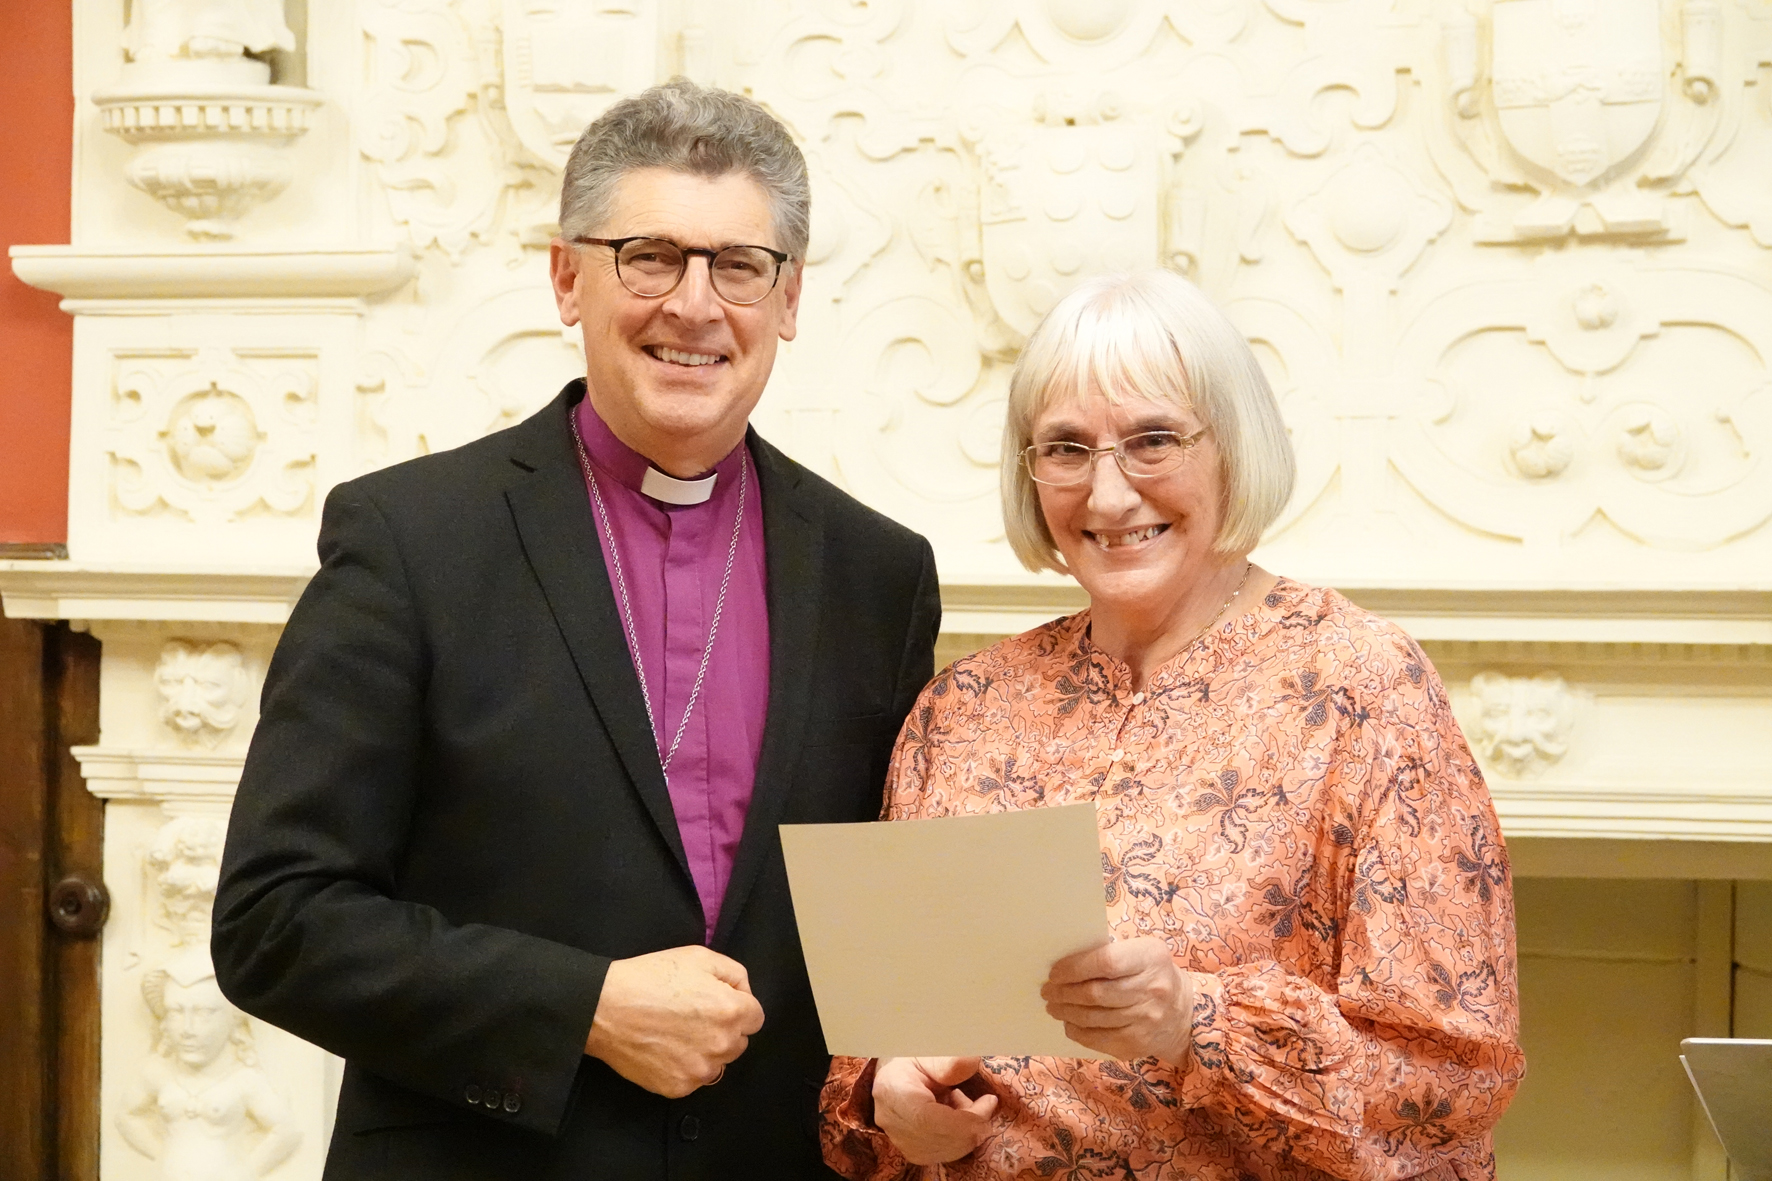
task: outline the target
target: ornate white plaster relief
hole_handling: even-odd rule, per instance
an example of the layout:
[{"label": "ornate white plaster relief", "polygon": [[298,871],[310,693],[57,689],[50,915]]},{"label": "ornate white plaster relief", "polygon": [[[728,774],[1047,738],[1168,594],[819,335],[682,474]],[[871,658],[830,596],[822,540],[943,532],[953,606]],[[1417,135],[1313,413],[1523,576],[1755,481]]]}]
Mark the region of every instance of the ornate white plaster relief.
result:
[{"label": "ornate white plaster relief", "polygon": [[221,1181],[266,1176],[292,1154],[302,1140],[284,1090],[262,1071],[250,1020],[222,996],[206,949],[225,829],[219,816],[176,815],[160,829],[144,858],[173,952],[141,974],[141,995],[152,1017],[153,1051],[133,1080],[125,1084],[116,1127],[130,1147],[158,1164],[165,1181]]},{"label": "ornate white plaster relief", "polygon": [[165,1181],[230,1181],[267,1176],[283,1164],[301,1143],[301,1130],[293,1118],[285,1091],[261,1068],[250,1020],[223,997],[205,953],[195,948],[143,973],[141,993],[156,1022],[155,1052],[123,1094],[117,1127],[130,1147],[157,1163]]},{"label": "ornate white plaster relief", "polygon": [[229,804],[238,781],[264,669],[279,630],[271,625],[112,622],[92,625],[102,645],[99,745],[74,749],[90,790],[107,800],[105,880],[113,895],[112,916],[102,935],[105,1107],[100,1174],[107,1178],[219,1179],[318,1176],[337,1079],[337,1062],[282,1032],[248,1019],[220,996],[207,955],[210,918]]},{"label": "ornate white plaster relief", "polygon": [[1551,673],[1522,678],[1491,671],[1477,674],[1470,686],[1481,707],[1471,742],[1487,768],[1503,776],[1516,779],[1536,775],[1560,761],[1568,751],[1568,740],[1577,705],[1562,678]]},{"label": "ornate white plaster relief", "polygon": [[203,645],[180,639],[167,642],[155,670],[155,684],[162,698],[161,719],[181,741],[214,747],[235,728],[251,687],[243,653],[238,646],[225,640]]},{"label": "ornate white plaster relief", "polygon": [[352,441],[358,409],[352,387],[358,353],[361,305],[354,301],[286,301],[251,305],[179,302],[147,312],[138,305],[103,304],[76,319],[74,473],[70,488],[69,550],[74,562],[232,568],[310,566],[321,504],[329,487],[357,471]]},{"label": "ornate white plaster relief", "polygon": [[295,35],[284,22],[282,0],[214,0],[197,6],[180,0],[135,0],[121,41],[125,61],[116,88],[93,94],[103,129],[138,147],[126,170],[127,181],[185,218],[185,233],[199,241],[232,239],[235,221],[251,207],[280,193],[294,178],[292,162],[280,150],[309,129],[312,111],[323,100],[319,94],[299,87],[271,84],[271,65],[252,54],[296,50]]},{"label": "ornate white plaster relief", "polygon": [[313,515],[318,357],[297,351],[221,349],[209,347],[191,350],[115,351],[112,397],[106,428],[111,465],[111,515],[176,513],[194,524],[233,522],[252,512]]},{"label": "ornate white plaster relief", "polygon": [[[101,1175],[185,1181],[239,1181],[244,1178],[318,1176],[319,1156],[313,1143],[327,1121],[319,1106],[325,1095],[327,1066],[315,1050],[247,1017],[222,997],[206,950],[225,825],[225,810],[192,804],[167,812],[135,804],[107,812],[107,881],[127,905],[105,928],[104,978],[106,1118],[101,1140]],[[109,829],[118,828],[122,848],[113,850]]]},{"label": "ornate white plaster relief", "polygon": [[[1000,0],[991,3],[422,0],[311,0],[281,16],[305,61],[304,93],[269,95],[242,75],[197,101],[153,102],[124,83],[154,53],[119,5],[76,5],[74,244],[13,249],[18,275],[67,296],[77,324],[68,562],[0,564],[7,613],[91,620],[104,645],[102,742],[76,753],[107,809],[106,878],[116,898],[104,954],[106,1181],[170,1174],[120,1137],[129,1111],[166,1143],[170,1125],[121,1089],[191,1063],[151,1053],[161,1029],[142,982],[181,953],[145,861],[170,816],[224,816],[255,717],[254,693],[279,625],[312,568],[318,505],[339,479],[508,426],[582,370],[575,333],[559,328],[544,276],[564,150],[577,122],[673,71],[750,92],[791,126],[811,162],[815,217],[800,321],[755,418],[765,436],[936,543],[950,634],[1016,632],[1081,605],[1069,581],[1021,572],[1002,542],[996,495],[1006,374],[1038,312],[1081,278],[1117,267],[1170,265],[1202,284],[1249,338],[1282,403],[1300,466],[1299,490],[1258,557],[1276,570],[1342,587],[1429,643],[1473,744],[1483,735],[1479,674],[1513,685],[1556,668],[1580,721],[1481,739],[1508,834],[1772,839],[1770,701],[1757,654],[1772,649],[1769,353],[1772,349],[1772,202],[1759,164],[1772,150],[1772,111],[1763,100],[1772,18],[1745,0],[1213,0]],[[272,1176],[318,1177],[336,1065],[262,1025],[252,1032],[263,1073],[284,1085],[290,1117],[229,1125],[228,1167],[292,1127],[300,1140]],[[156,672],[173,641],[238,647],[249,686],[233,726],[168,727]],[[272,200],[255,164],[210,189],[174,160],[163,171],[174,212],[130,183],[143,153],[218,143],[297,178]],[[167,69],[246,68],[258,33],[170,49]],[[235,1052],[198,1039],[193,1060],[249,1071]],[[192,241],[191,220],[235,235],[229,244]]]}]

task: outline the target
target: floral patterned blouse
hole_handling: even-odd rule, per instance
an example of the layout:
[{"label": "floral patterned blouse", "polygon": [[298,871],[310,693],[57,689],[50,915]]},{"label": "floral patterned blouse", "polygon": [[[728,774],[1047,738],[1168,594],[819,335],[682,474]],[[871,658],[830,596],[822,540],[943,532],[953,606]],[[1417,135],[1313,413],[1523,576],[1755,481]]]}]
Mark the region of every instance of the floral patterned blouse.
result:
[{"label": "floral patterned blouse", "polygon": [[1255,610],[1226,619],[1133,693],[1129,668],[1090,645],[1088,611],[1051,623],[954,663],[926,688],[901,733],[888,779],[888,821],[1098,800],[1109,923],[1118,937],[1161,936],[1194,979],[1193,1062],[1183,1071],[1152,1057],[1130,1062],[989,1057],[967,1092],[1000,1096],[992,1136],[961,1161],[922,1169],[907,1164],[872,1121],[872,1062],[837,1057],[822,1094],[824,1157],[845,1177],[1180,1181],[1433,1178],[1493,1179],[1491,1132],[1523,1075],[1509,866],[1490,798],[1437,675],[1419,647],[1399,629],[1332,592],[1281,579]]}]

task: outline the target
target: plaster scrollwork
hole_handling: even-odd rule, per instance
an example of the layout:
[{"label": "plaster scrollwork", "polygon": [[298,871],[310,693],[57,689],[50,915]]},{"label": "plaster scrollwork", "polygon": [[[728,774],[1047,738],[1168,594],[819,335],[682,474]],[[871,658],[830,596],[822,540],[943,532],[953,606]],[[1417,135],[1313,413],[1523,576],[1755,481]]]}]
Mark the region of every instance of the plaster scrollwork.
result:
[{"label": "plaster scrollwork", "polygon": [[173,514],[198,524],[229,522],[259,513],[285,517],[312,513],[317,442],[318,358],[316,354],[272,349],[228,349],[204,347],[188,351],[119,351],[113,354],[112,391],[103,432],[110,461],[112,516],[121,518]]},{"label": "plaster scrollwork", "polygon": [[275,1172],[300,1146],[301,1132],[283,1088],[261,1066],[251,1021],[221,994],[206,948],[225,827],[218,816],[191,814],[174,817],[159,829],[143,863],[175,950],[141,973],[140,994],[150,1019],[151,1053],[121,1090],[114,1120],[125,1144],[158,1164],[158,1175],[166,1181],[249,1181]]},{"label": "plaster scrollwork", "polygon": [[377,438],[374,445],[382,461],[391,462],[456,446],[518,422],[544,405],[570,379],[584,376],[584,359],[578,330],[561,327],[545,278],[506,287],[475,302],[428,337],[400,342],[389,341],[374,356],[358,388]]},{"label": "plaster scrollwork", "polygon": [[533,179],[503,159],[484,110],[497,100],[496,25],[485,20],[471,25],[462,5],[449,0],[375,0],[362,6],[361,20],[367,46],[365,95],[354,111],[362,154],[373,164],[395,223],[405,226],[415,246],[436,246],[456,258],[474,241],[494,237],[509,192],[531,185]]},{"label": "plaster scrollwork", "polygon": [[838,458],[842,473],[865,491],[875,487],[876,475],[930,503],[952,505],[975,500],[995,488],[1003,403],[999,392],[1003,371],[980,354],[968,319],[955,315],[952,305],[930,297],[911,295],[881,303],[859,319],[844,338],[843,350],[863,362],[856,376],[865,399],[843,411],[847,438],[863,444],[841,449]]},{"label": "plaster scrollwork", "polygon": [[306,132],[322,96],[300,87],[272,85],[270,65],[254,55],[296,49],[295,37],[284,20],[282,0],[214,0],[200,5],[178,0],[136,0],[122,43],[126,60],[117,88],[93,95],[104,129],[139,148],[124,172],[130,183],[186,218],[185,232],[196,240],[223,240],[235,236],[237,220],[255,205],[274,197],[292,182],[293,168],[284,149]]},{"label": "plaster scrollwork", "polygon": [[948,42],[957,52],[970,57],[986,56],[997,50],[1012,31],[1019,31],[1034,52],[1047,62],[1086,61],[1099,70],[1124,64],[1146,50],[1167,19],[1164,5],[1135,3],[1131,0],[1017,0],[1011,3],[981,6],[956,5],[950,12],[947,25]]},{"label": "plaster scrollwork", "polygon": [[1311,0],[1263,0],[1274,16],[1305,31],[1305,53],[1286,66],[1273,93],[1242,104],[1242,129],[1265,131],[1295,157],[1318,157],[1329,151],[1337,141],[1335,130],[1320,118],[1319,99],[1332,91],[1345,92],[1353,98],[1346,115],[1355,128],[1367,131],[1383,128],[1396,117],[1400,93],[1398,72],[1414,65],[1416,21],[1385,0],[1350,0],[1346,3],[1324,4]]},{"label": "plaster scrollwork", "polygon": [[1294,206],[1284,220],[1290,232],[1308,247],[1345,292],[1362,278],[1376,279],[1387,293],[1429,245],[1451,225],[1453,204],[1392,163],[1376,146],[1363,143],[1341,167],[1337,168],[1317,191]]},{"label": "plaster scrollwork", "polygon": [[180,741],[213,748],[233,731],[252,688],[242,649],[229,641],[202,643],[181,639],[167,642],[155,667],[154,682],[161,699],[160,719]]},{"label": "plaster scrollwork", "polygon": [[1227,302],[1226,313],[1249,342],[1283,411],[1298,470],[1292,500],[1270,527],[1269,538],[1284,534],[1316,503],[1337,472],[1341,457],[1340,436],[1332,398],[1324,391],[1318,377],[1332,368],[1336,352],[1324,329],[1287,302],[1274,298],[1244,297]]},{"label": "plaster scrollwork", "polygon": [[[1552,546],[1577,533],[1597,515],[1645,545],[1683,550],[1716,548],[1772,520],[1772,474],[1756,457],[1772,444],[1772,396],[1761,368],[1772,342],[1760,318],[1772,315],[1772,289],[1743,274],[1659,265],[1617,254],[1602,259],[1544,257],[1529,278],[1469,283],[1430,300],[1402,330],[1399,354],[1404,369],[1431,375],[1422,395],[1406,404],[1407,424],[1390,449],[1391,461],[1429,502],[1475,529]],[[1707,375],[1699,387],[1687,380],[1695,370]],[[1497,371],[1511,372],[1514,380],[1496,383]]]},{"label": "plaster scrollwork", "polygon": [[893,220],[869,197],[827,161],[832,152],[819,146],[807,146],[806,153],[813,196],[812,219],[806,266],[818,269],[820,286],[827,290],[832,303],[840,303],[857,275],[887,249],[894,237]]},{"label": "plaster scrollwork", "polygon": [[508,231],[522,248],[543,249],[554,232],[559,178],[572,144],[583,127],[617,99],[655,82],[660,17],[655,0],[377,0],[364,11],[364,28],[371,45],[369,94],[359,113],[364,155],[376,165],[395,220],[407,227],[416,246],[436,246],[456,259],[474,242],[489,243]]},{"label": "plaster scrollwork", "polygon": [[[781,63],[782,115],[810,139],[823,129],[810,123],[807,117],[835,110],[860,115],[877,125],[891,120],[885,117],[896,105],[881,84],[886,82],[893,61],[883,46],[899,32],[907,14],[908,0],[881,0],[877,3],[858,4],[840,0],[807,5],[807,11],[774,30],[760,29],[773,44],[760,52]],[[870,142],[865,150],[878,155],[886,145]]]},{"label": "plaster scrollwork", "polygon": [[1562,677],[1547,673],[1529,677],[1486,671],[1474,676],[1470,686],[1479,710],[1473,732],[1473,745],[1489,770],[1507,778],[1518,779],[1540,775],[1566,757],[1576,711],[1576,699]]}]

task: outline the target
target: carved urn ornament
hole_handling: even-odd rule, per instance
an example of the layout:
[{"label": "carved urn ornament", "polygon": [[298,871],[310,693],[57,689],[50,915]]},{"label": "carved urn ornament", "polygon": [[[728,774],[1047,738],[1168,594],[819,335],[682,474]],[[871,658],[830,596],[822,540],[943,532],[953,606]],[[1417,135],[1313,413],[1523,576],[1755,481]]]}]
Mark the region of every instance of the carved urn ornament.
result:
[{"label": "carved urn ornament", "polygon": [[295,37],[283,20],[282,0],[133,0],[123,46],[127,60],[117,89],[93,95],[106,130],[139,147],[125,174],[132,184],[188,219],[186,233],[200,241],[231,239],[234,221],[251,207],[278,194],[289,184],[294,173],[280,151],[308,129],[312,112],[323,101],[316,91],[271,83],[271,65],[250,55],[295,48]]}]

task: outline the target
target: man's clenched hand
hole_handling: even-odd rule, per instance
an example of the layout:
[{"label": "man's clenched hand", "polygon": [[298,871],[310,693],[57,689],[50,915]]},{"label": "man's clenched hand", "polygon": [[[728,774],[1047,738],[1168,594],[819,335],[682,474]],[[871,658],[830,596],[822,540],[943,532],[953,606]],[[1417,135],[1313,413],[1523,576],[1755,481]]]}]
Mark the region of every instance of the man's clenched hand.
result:
[{"label": "man's clenched hand", "polygon": [[717,1080],[726,1064],[740,1056],[765,1019],[761,1006],[751,993],[744,966],[701,945],[679,947],[613,962],[608,970],[584,1052],[605,1062],[619,1074],[647,1090],[671,1098],[680,1098]]}]

